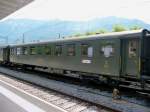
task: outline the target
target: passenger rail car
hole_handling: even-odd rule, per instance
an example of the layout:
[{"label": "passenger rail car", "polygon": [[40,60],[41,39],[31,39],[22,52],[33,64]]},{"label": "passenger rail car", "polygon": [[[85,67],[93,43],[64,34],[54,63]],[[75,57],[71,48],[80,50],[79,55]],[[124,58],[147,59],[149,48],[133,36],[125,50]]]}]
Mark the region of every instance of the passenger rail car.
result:
[{"label": "passenger rail car", "polygon": [[[9,45],[10,53],[8,61],[12,64],[18,64],[24,66],[30,66],[33,68],[42,68],[46,70],[51,73],[57,73],[65,75],[69,75],[71,77],[89,78],[93,79],[104,80],[114,80],[118,81],[124,79],[132,79],[140,81],[150,80],[150,49],[149,51],[150,45],[150,32],[144,28],[143,30],[129,31],[120,32],[104,34],[101,34],[89,36],[78,37],[70,39],[61,39],[53,41],[33,43],[24,44],[16,45]],[[5,48],[1,48],[4,54]],[[2,54],[0,54],[0,59],[2,58]]]},{"label": "passenger rail car", "polygon": [[10,57],[9,58],[10,50],[9,46],[0,46],[0,63],[3,64],[7,64],[11,61],[9,61]]}]

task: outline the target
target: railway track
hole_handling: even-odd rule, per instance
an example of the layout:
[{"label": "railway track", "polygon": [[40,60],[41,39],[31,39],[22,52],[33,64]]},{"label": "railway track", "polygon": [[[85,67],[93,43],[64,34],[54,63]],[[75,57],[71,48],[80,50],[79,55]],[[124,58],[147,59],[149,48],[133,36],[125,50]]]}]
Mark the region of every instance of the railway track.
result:
[{"label": "railway track", "polygon": [[60,107],[69,112],[114,112],[114,111],[103,107],[97,106],[93,104],[71,97],[67,96],[68,95],[61,94],[55,91],[49,90],[45,88],[29,83],[12,77],[1,74],[0,75],[0,81],[1,81],[11,84],[13,86],[22,90],[39,98],[43,100],[53,104]]},{"label": "railway track", "polygon": [[[73,85],[60,82],[42,78],[36,75],[30,74],[27,75],[27,74],[12,70],[11,70],[4,68],[0,68],[0,71],[11,76],[15,77],[19,79],[25,80],[29,82],[34,83],[37,85],[43,86],[50,89],[55,90],[54,94],[50,95],[52,97],[45,98],[47,95],[47,91],[50,91],[44,88],[40,87],[39,87],[41,90],[35,93],[35,94],[39,94],[39,96],[43,98],[45,100],[47,100],[53,103],[55,103],[61,106],[63,104],[62,109],[64,105],[64,107],[67,111],[74,112],[78,112],[83,111],[81,112],[86,112],[95,111],[93,112],[102,111],[114,111],[133,112],[149,112],[149,108],[145,107],[141,105],[129,102],[128,102],[125,100],[114,100],[110,97],[108,96],[104,93],[97,90],[91,90],[90,88],[80,87]],[[32,94],[34,94],[33,92],[38,89],[37,88],[36,86],[35,89],[34,91],[33,87],[31,86],[32,89],[31,90],[25,89],[26,90]],[[60,94],[57,96],[55,96],[57,92],[55,91],[59,91],[59,93],[64,93],[62,94],[64,95]],[[76,97],[83,100],[76,100],[75,96]],[[92,102],[92,105],[91,103],[87,103],[85,100],[89,101],[87,102]],[[99,105],[98,107],[93,105],[93,103],[97,105]],[[67,94],[67,101],[66,98],[64,94]],[[94,110],[92,110],[94,106],[95,109],[96,107],[96,111]],[[46,91],[46,93],[40,92],[42,91]],[[68,99],[68,95],[72,97]],[[3,77],[4,79],[4,75],[2,75]],[[54,98],[50,98],[53,97],[54,95]],[[70,107],[67,106],[71,105],[70,106]],[[74,110],[78,109],[77,110],[77,111]],[[7,81],[10,82],[12,81]],[[81,111],[80,109],[81,107]]]}]

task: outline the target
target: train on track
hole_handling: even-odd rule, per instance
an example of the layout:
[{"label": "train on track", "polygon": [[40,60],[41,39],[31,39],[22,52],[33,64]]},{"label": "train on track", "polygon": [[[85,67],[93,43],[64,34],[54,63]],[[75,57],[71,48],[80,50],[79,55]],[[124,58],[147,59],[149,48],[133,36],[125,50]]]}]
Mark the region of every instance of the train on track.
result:
[{"label": "train on track", "polygon": [[141,86],[144,87],[145,82],[150,81],[150,32],[146,28],[141,30],[129,31],[117,32],[105,34],[99,34],[65,39],[61,39],[53,41],[42,42],[22,44],[3,46],[0,47],[0,63],[5,64],[12,66],[20,66],[24,68],[29,67],[33,69],[39,68],[44,70],[50,73],[54,73],[85,79],[90,79],[98,81],[104,81],[108,83],[133,82],[140,82]]}]

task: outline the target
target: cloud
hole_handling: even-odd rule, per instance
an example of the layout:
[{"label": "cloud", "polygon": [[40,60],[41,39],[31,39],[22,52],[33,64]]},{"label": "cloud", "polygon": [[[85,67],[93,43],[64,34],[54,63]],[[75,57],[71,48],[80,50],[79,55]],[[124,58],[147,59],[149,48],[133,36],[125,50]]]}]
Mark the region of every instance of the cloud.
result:
[{"label": "cloud", "polygon": [[14,13],[5,19],[12,18],[20,18],[39,19],[55,19],[74,20],[86,20],[99,17],[112,16],[140,19],[146,22],[150,23],[150,20],[148,12],[149,12],[150,8],[150,0],[35,0],[34,2]]}]

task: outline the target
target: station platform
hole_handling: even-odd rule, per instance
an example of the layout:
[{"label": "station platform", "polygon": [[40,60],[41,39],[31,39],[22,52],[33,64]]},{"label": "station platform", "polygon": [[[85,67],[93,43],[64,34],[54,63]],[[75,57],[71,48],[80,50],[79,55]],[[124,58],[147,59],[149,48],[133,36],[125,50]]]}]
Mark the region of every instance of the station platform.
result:
[{"label": "station platform", "polygon": [[4,82],[0,80],[0,112],[67,112],[61,108],[49,103],[45,102],[45,101],[40,99],[36,97],[31,95],[31,94],[26,93],[23,91],[10,85],[10,84]]}]

